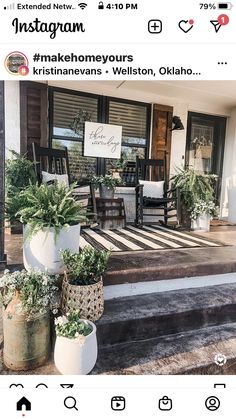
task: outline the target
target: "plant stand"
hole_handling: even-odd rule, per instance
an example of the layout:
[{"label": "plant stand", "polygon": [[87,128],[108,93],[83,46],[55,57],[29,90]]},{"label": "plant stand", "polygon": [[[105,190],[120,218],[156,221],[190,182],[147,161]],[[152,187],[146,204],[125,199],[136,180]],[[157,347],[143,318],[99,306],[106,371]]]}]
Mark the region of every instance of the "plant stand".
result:
[{"label": "plant stand", "polygon": [[104,230],[109,229],[120,229],[125,227],[126,223],[126,218],[124,202],[124,198],[119,198],[107,199],[97,198],[96,201],[97,210],[98,216],[99,228]]}]

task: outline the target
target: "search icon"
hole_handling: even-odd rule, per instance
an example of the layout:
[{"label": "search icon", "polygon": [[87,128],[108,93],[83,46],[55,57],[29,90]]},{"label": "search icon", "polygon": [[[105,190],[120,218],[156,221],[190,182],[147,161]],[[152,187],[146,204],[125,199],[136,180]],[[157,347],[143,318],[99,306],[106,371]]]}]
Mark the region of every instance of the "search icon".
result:
[{"label": "search icon", "polygon": [[74,397],[70,396],[68,398],[67,396],[64,400],[64,404],[67,409],[76,409],[78,412],[78,409],[76,405],[76,399]]}]

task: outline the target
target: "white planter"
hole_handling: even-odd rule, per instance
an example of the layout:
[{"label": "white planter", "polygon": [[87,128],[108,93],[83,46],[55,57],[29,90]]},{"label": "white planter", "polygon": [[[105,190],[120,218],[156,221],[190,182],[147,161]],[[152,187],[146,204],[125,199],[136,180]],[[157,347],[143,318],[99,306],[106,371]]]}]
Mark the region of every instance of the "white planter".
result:
[{"label": "white planter", "polygon": [[[55,274],[64,273],[63,264],[60,257],[60,250],[68,249],[73,252],[79,252],[80,224],[77,224],[68,228],[64,228],[60,231],[56,241],[55,242],[54,229],[52,228],[46,228],[40,231],[29,240],[24,240],[23,249],[23,260],[25,269],[28,271],[33,268],[37,268],[49,274]],[[27,225],[24,228],[24,238],[27,231]]]},{"label": "white planter", "polygon": [[211,217],[209,214],[203,213],[198,216],[196,220],[192,220],[191,223],[191,229],[195,231],[210,231],[210,223]]},{"label": "white planter", "polygon": [[75,339],[69,339],[61,336],[57,336],[55,345],[54,356],[54,361],[57,368],[60,373],[64,375],[87,375],[94,367],[96,363],[97,357],[97,349],[96,326],[91,321],[86,320],[87,323],[92,326],[93,330],[89,335],[85,337],[84,343],[82,344]]}]

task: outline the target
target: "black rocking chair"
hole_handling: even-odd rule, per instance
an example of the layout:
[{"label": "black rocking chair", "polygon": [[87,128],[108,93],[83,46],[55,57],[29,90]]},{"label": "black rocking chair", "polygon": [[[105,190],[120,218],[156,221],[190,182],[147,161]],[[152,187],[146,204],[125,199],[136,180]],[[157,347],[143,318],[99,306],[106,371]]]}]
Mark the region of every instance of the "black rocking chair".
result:
[{"label": "black rocking chair", "polygon": [[[160,223],[168,227],[175,227],[179,225],[179,195],[178,190],[168,189],[168,185],[166,167],[166,159],[161,160],[149,159],[139,159],[137,156],[136,165],[136,213],[135,224],[137,227],[141,227],[145,224],[156,224]],[[144,185],[138,182],[141,180],[152,181],[164,181],[163,193],[163,197],[158,198],[146,196],[144,194]],[[144,217],[155,217],[154,209],[158,211],[157,218],[163,217],[164,221],[160,220],[156,222],[150,221],[144,221]],[[172,225],[168,224],[168,220],[175,217],[177,219],[176,223]]]},{"label": "black rocking chair", "polygon": [[[35,142],[32,145],[33,154],[33,158],[35,169],[38,179],[39,183],[43,182],[42,181],[42,171],[44,171],[53,174],[60,174],[58,175],[66,174],[68,177],[68,182],[70,186],[71,182],[71,178],[69,164],[68,151],[66,147],[63,149],[57,149],[42,147],[38,146]],[[85,206],[87,210],[87,216],[92,222],[97,223],[97,215],[95,193],[95,188],[93,182],[85,181],[81,180],[81,181],[76,182],[74,196],[76,200],[87,202]],[[85,187],[88,191],[82,191]]]}]

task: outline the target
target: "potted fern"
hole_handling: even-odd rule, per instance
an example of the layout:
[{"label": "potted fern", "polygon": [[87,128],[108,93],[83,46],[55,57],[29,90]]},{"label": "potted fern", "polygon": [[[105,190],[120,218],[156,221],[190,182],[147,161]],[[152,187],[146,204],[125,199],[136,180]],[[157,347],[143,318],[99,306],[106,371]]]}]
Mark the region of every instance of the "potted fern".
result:
[{"label": "potted fern", "polygon": [[5,202],[6,217],[9,223],[11,229],[11,233],[14,234],[22,233],[22,226],[18,219],[17,219],[15,215],[21,207],[21,202],[19,198],[19,193],[26,187],[31,183],[35,184],[37,179],[36,174],[34,168],[33,162],[27,159],[25,154],[22,156],[13,150],[10,150],[11,154],[11,158],[6,160],[6,168],[5,172],[6,180],[6,204]]},{"label": "potted fern", "polygon": [[31,267],[40,269],[51,274],[63,273],[63,267],[60,255],[60,249],[68,249],[75,252],[79,252],[80,222],[86,220],[85,211],[79,202],[74,199],[73,195],[74,185],[69,188],[65,185],[56,182],[51,185],[45,184],[37,185],[31,185],[21,192],[19,196],[22,201],[22,206],[18,212],[17,215],[24,226],[24,237],[23,254],[24,266],[29,271]]},{"label": "potted fern", "polygon": [[181,215],[181,224],[189,228],[196,230],[203,230],[208,231],[210,227],[210,217],[216,214],[216,207],[214,201],[214,187],[213,189],[214,182],[217,176],[213,174],[203,174],[198,172],[191,168],[181,168],[177,170],[177,174],[172,179],[172,186],[179,189],[180,193],[182,214]]},{"label": "potted fern", "polygon": [[62,289],[62,310],[65,313],[71,310],[79,310],[82,317],[94,321],[98,320],[102,316],[104,308],[103,285],[102,276],[106,269],[111,252],[95,250],[94,248],[86,246],[80,253],[74,253],[68,250],[68,249],[61,252],[61,256],[66,269]]},{"label": "potted fern", "polygon": [[96,326],[91,321],[83,319],[78,311],[72,311],[55,319],[56,339],[54,354],[54,361],[57,368],[61,374],[74,375],[84,375],[89,373],[93,368],[97,359],[97,349]]}]

